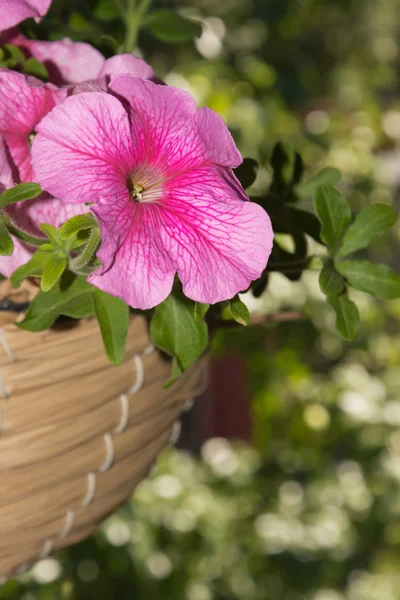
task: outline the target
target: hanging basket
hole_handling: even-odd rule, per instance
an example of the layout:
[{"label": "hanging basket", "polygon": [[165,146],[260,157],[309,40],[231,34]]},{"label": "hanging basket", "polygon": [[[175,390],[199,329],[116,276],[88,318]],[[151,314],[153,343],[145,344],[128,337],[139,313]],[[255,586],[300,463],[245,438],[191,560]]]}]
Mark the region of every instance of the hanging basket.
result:
[{"label": "hanging basket", "polygon": [[[168,389],[162,387],[169,376],[171,363],[151,346],[146,319],[140,316],[133,317],[128,334],[126,355],[123,364],[111,367],[106,358],[97,322],[93,319],[71,322],[44,332],[34,333],[24,331],[13,325],[16,315],[9,312],[0,312],[0,585],[10,577],[22,573],[36,561],[77,542],[94,532],[103,519],[130,495],[135,486],[145,477],[160,451],[169,443],[176,441],[179,423],[177,419],[189,401],[205,389],[207,362],[205,357]],[[10,301],[25,301],[31,290],[26,288]],[[11,290],[5,281],[0,287],[0,298],[4,298]]]}]

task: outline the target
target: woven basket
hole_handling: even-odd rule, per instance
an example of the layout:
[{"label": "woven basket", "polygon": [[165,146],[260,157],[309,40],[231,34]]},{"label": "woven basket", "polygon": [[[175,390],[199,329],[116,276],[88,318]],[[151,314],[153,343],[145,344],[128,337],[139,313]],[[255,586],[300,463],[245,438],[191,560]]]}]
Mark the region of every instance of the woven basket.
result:
[{"label": "woven basket", "polygon": [[[170,365],[150,344],[146,320],[136,315],[130,324],[125,361],[117,367],[110,366],[104,352],[97,322],[91,319],[75,322],[74,326],[37,333],[24,332],[10,322],[15,316],[2,312],[0,318],[0,585],[10,577],[24,572],[33,563],[88,536],[113,509],[127,498],[137,484],[145,477],[158,454],[170,442],[174,442],[178,434],[178,417],[190,400],[204,390],[207,362],[205,357],[167,390],[162,385],[169,377]],[[5,282],[0,285],[0,298],[9,290]]]}]

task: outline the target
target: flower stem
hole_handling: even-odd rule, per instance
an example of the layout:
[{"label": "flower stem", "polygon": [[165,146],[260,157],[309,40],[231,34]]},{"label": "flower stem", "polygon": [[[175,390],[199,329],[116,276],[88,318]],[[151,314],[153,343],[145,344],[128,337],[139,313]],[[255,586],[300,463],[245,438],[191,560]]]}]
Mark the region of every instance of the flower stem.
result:
[{"label": "flower stem", "polygon": [[81,274],[83,269],[85,268],[94,256],[100,244],[100,232],[98,228],[93,228],[91,237],[90,238],[82,253],[76,257],[71,259],[69,265],[70,270],[76,273],[78,272]]},{"label": "flower stem", "polygon": [[29,234],[26,232],[18,228],[17,226],[13,224],[9,217],[3,214],[2,217],[3,221],[7,228],[10,233],[20,240],[28,244],[33,245],[38,247],[46,243],[48,243],[48,239],[43,237],[40,238]]},{"label": "flower stem", "polygon": [[137,4],[135,0],[128,0],[127,10],[125,14],[126,34],[124,45],[124,51],[127,53],[132,53],[137,44],[137,40],[142,20],[151,5],[152,0],[139,0]]}]

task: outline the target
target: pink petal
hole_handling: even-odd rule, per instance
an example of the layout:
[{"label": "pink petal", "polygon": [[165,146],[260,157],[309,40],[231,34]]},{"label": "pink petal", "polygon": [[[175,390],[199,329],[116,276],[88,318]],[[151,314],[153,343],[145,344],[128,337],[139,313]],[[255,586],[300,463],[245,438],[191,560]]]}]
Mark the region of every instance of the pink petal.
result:
[{"label": "pink petal", "polygon": [[12,170],[12,161],[3,137],[0,134],[0,193],[6,189],[10,188],[14,186],[15,182]]},{"label": "pink petal", "polygon": [[[145,206],[129,202],[129,196],[125,202],[125,208],[113,211],[109,204],[98,203],[93,209],[99,220],[102,234],[102,244],[98,255],[103,264],[103,269],[93,272],[87,280],[104,291],[120,297],[130,306],[140,309],[149,309],[163,301],[170,293],[173,285],[175,269],[163,249],[159,236],[159,232],[162,227],[162,209],[155,205]],[[107,263],[107,271],[104,267]]]},{"label": "pink petal", "polygon": [[67,38],[55,41],[50,41],[30,40],[21,34],[18,34],[7,41],[18,46],[26,52],[27,56],[31,56],[39,60],[44,63],[49,73],[49,77],[51,82],[57,85],[72,83],[78,83],[87,80],[96,79],[105,62],[103,55],[97,50],[89,44],[81,42],[75,42]]},{"label": "pink petal", "polygon": [[143,60],[133,56],[130,54],[121,54],[112,57],[106,60],[103,66],[98,74],[98,78],[107,76],[108,80],[111,81],[117,74],[127,74],[144,79],[151,79],[154,75],[152,68]]},{"label": "pink petal", "polygon": [[71,202],[94,202],[100,198],[118,195],[121,191],[127,193],[126,178],[136,161],[136,151],[131,139],[128,115],[118,99],[107,93],[83,93],[69,98],[45,117],[37,127],[38,133],[32,145],[32,162],[36,179],[44,189],[56,196]]},{"label": "pink petal", "polygon": [[[188,120],[195,114],[196,108],[194,100],[187,92],[168,86],[161,86],[149,81],[127,75],[120,75],[115,77],[109,85],[109,89],[128,101],[133,112],[132,117],[132,134],[138,146],[139,160],[144,161],[149,164],[158,165],[164,168],[168,165],[172,166],[171,157],[167,152],[168,147],[181,132]],[[185,147],[180,149],[185,152]]]},{"label": "pink petal", "polygon": [[140,156],[149,163],[158,166],[162,171],[179,172],[195,166],[212,163],[224,166],[237,167],[243,160],[237,149],[230,133],[220,116],[207,108],[203,108],[196,112],[194,99],[186,92],[169,86],[162,86],[127,75],[119,75],[110,83],[109,88],[121,97],[127,100],[133,111],[132,132],[135,139],[140,140]]},{"label": "pink petal", "polygon": [[44,16],[47,12],[51,3],[51,0],[0,0],[0,23],[1,31],[12,27],[24,20],[30,18],[39,18]]},{"label": "pink petal", "polygon": [[179,176],[170,182],[167,200],[163,218],[164,227],[160,233],[166,252],[173,263],[183,284],[183,290],[186,296],[197,301],[211,304],[231,298],[237,293],[246,290],[252,281],[260,276],[265,267],[272,248],[273,234],[269,217],[259,205],[249,202],[240,185],[230,169],[218,167],[204,167]]},{"label": "pink petal", "polygon": [[0,85],[1,89],[0,100],[0,133],[5,139],[10,155],[19,171],[20,181],[32,181],[32,175],[30,159],[30,149],[28,141],[29,136],[34,130],[37,124],[55,105],[59,100],[57,91],[34,78],[27,77],[19,73],[5,69],[0,69]]}]

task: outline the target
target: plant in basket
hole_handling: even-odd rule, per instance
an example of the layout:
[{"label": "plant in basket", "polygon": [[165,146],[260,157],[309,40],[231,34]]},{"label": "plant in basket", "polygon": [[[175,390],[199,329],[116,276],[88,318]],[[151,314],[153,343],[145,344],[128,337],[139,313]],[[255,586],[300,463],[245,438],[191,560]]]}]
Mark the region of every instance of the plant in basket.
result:
[{"label": "plant in basket", "polygon": [[[359,327],[358,308],[351,298],[352,288],[386,299],[400,296],[400,277],[388,266],[352,256],[386,232],[396,221],[396,213],[389,205],[371,204],[353,216],[336,168],[326,168],[312,177],[305,177],[302,158],[287,142],[277,142],[269,160],[272,182],[266,194],[249,198],[245,191],[255,182],[258,166],[252,158],[244,160],[221,116],[207,107],[198,108],[189,92],[164,84],[145,61],[133,55],[140,26],[162,40],[170,35],[188,39],[198,34],[200,24],[170,11],[151,11],[148,0],[119,6],[127,32],[123,44],[107,59],[89,44],[65,38],[53,41],[39,37],[47,29],[42,23],[20,24],[23,19],[44,17],[50,1],[0,1],[0,271],[6,279],[2,284],[0,444],[1,497],[8,501],[0,504],[0,576],[4,578],[24,571],[34,560],[85,537],[142,480],[160,450],[178,433],[174,424],[188,399],[203,390],[208,342],[218,327],[266,325],[303,316],[298,312],[250,316],[245,298],[268,293],[268,276],[275,270],[296,281],[306,269],[320,270],[320,287],[336,315],[337,329],[345,340],[355,340]],[[313,210],[304,208],[311,198]]]}]

